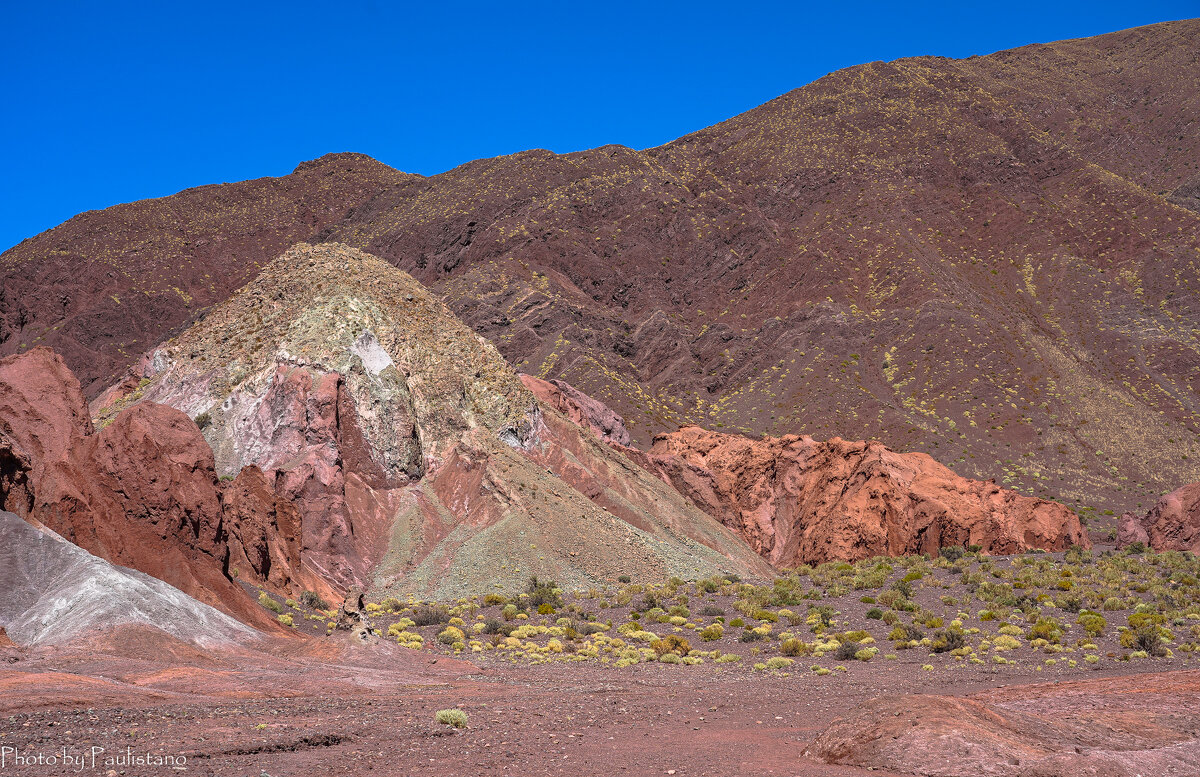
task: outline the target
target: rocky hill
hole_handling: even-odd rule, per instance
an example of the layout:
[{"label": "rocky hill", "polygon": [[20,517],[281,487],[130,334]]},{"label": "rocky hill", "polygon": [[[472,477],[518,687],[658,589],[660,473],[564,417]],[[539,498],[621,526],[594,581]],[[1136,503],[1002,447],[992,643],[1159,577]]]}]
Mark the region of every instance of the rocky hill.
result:
[{"label": "rocky hill", "polygon": [[7,251],[0,261],[0,354],[48,343],[62,351],[92,397],[140,353],[251,278],[294,239],[336,240],[368,251],[415,275],[524,373],[567,380],[621,413],[638,442],[686,423],[751,434],[879,439],[895,450],[925,452],[958,472],[1099,511],[1144,508],[1160,493],[1200,479],[1199,215],[1194,204],[1200,168],[1199,22],[1193,19],[960,60],[926,57],[848,67],[719,125],[645,152],[612,145],[567,156],[538,151],[474,162],[430,178],[401,174],[357,155],[334,155],[304,164],[288,177],[212,187],[81,216]]},{"label": "rocky hill", "polygon": [[296,245],[267,266],[253,281],[175,338],[146,355],[128,377],[92,403],[102,434],[142,407],[170,406],[194,418],[214,452],[217,475],[236,484],[249,472],[262,472],[267,489],[299,513],[292,538],[299,546],[299,577],[320,579],[339,592],[356,586],[386,593],[457,596],[492,588],[517,590],[532,573],[577,589],[626,575],[649,581],[665,574],[689,577],[726,572],[757,576],[770,570],[734,533],[554,409],[540,404],[491,344],[457,321],[443,303],[409,276],[381,260],[339,244]]}]

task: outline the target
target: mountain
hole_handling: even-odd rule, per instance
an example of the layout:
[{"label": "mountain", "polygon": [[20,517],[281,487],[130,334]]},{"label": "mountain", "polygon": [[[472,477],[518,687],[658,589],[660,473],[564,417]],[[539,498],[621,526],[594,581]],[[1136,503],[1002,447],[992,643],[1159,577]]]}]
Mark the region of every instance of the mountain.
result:
[{"label": "mountain", "polygon": [[257,277],[178,336],[153,349],[125,379],[92,403],[102,434],[141,408],[169,407],[195,419],[212,449],[218,477],[236,484],[248,472],[262,473],[267,490],[297,512],[289,539],[298,545],[299,569],[292,574],[318,591],[369,588],[377,595],[465,596],[489,589],[517,590],[534,574],[579,590],[625,575],[648,581],[665,574],[693,578],[728,572],[760,578],[771,570],[740,538],[653,475],[639,467],[530,393],[493,346],[456,319],[440,300],[405,273],[372,256],[339,244],[296,245],[263,268]]},{"label": "mountain", "polygon": [[255,276],[272,257],[295,240],[336,241],[368,251],[410,273],[525,373],[568,381],[623,416],[636,442],[685,424],[752,435],[875,438],[897,451],[923,451],[958,472],[1080,507],[1121,513],[1200,476],[1200,305],[1200,217],[1193,202],[1200,179],[1199,21],[1191,19],[960,60],[920,57],[843,69],[721,124],[646,151],[610,146],[563,156],[539,150],[467,164],[432,178],[401,174],[359,155],[331,155],[302,165],[288,177],[209,187],[77,217],[12,249],[0,258],[0,354],[48,343],[62,352],[92,397],[137,357]]}]

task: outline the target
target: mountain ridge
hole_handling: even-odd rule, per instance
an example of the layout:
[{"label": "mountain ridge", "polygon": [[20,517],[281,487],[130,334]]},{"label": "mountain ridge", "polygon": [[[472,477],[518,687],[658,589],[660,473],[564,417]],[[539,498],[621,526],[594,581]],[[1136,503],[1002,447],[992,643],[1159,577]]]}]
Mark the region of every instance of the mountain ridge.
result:
[{"label": "mountain ridge", "polygon": [[560,156],[541,150],[470,162],[434,177],[412,176],[341,154],[297,166],[299,179],[220,190],[248,200],[186,226],[198,248],[151,240],[163,227],[134,224],[106,247],[107,264],[84,250],[86,237],[50,233],[1,260],[0,293],[19,302],[0,317],[0,353],[43,342],[62,350],[93,396],[122,366],[252,276],[263,263],[296,239],[341,241],[383,257],[431,288],[521,371],[572,383],[623,415],[638,442],[686,423],[750,434],[878,437],[894,449],[926,452],[971,478],[992,476],[1027,493],[1119,512],[1200,477],[1200,426],[1197,422],[1200,216],[1166,199],[1200,175],[1200,133],[1189,132],[1200,105],[1187,73],[1196,72],[1200,21],[1187,20],[960,60],[920,57],[843,69],[721,123],[647,151],[608,146]]}]

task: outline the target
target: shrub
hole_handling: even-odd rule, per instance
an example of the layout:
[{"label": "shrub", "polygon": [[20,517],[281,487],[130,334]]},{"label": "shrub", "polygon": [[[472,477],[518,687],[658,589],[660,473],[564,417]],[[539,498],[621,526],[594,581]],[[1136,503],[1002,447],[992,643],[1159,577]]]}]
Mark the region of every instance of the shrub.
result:
[{"label": "shrub", "polygon": [[687,639],[674,635],[669,635],[652,641],[651,647],[655,652],[660,657],[668,653],[674,653],[685,657],[690,651],[690,644]]},{"label": "shrub", "polygon": [[301,593],[300,601],[303,605],[312,609],[325,610],[330,610],[332,606],[318,594],[312,591],[306,590]]},{"label": "shrub", "polygon": [[283,606],[265,592],[261,592],[258,600],[259,604],[269,610],[277,614],[283,612]]},{"label": "shrub", "polygon": [[854,641],[848,641],[840,643],[833,656],[839,660],[851,660],[855,658],[859,650],[862,649],[859,643]]},{"label": "shrub", "polygon": [[1076,613],[1080,612],[1083,606],[1083,601],[1078,595],[1072,594],[1057,601],[1058,606],[1065,611],[1071,613]]},{"label": "shrub", "polygon": [[401,630],[393,631],[395,625],[389,628],[388,636],[395,638],[398,644],[404,647],[412,649],[419,649],[423,647],[424,640],[418,633]]},{"label": "shrub", "polygon": [[957,629],[951,628],[936,632],[931,646],[932,652],[937,653],[944,653],[960,649],[965,646],[965,638],[964,633]]},{"label": "shrub", "polygon": [[763,633],[752,629],[746,629],[739,637],[739,641],[743,643],[747,643],[764,640],[767,636]]},{"label": "shrub", "polygon": [[557,585],[554,581],[540,581],[535,574],[528,581],[525,592],[528,598],[527,600],[529,605],[540,609],[542,605],[548,604],[554,609],[562,608],[562,602]]},{"label": "shrub", "polygon": [[1166,648],[1161,639],[1162,631],[1159,626],[1151,622],[1145,622],[1135,628],[1126,631],[1121,634],[1121,646],[1126,647],[1135,647],[1140,651],[1155,657],[1161,657],[1166,655]]},{"label": "shrub", "polygon": [[831,605],[819,605],[811,608],[808,616],[808,620],[813,621],[813,627],[814,631],[818,628],[826,628],[831,627],[836,611]]},{"label": "shrub", "polygon": [[294,623],[292,615],[288,613],[277,616],[278,621],[285,626],[292,627]]},{"label": "shrub", "polygon": [[1058,643],[1063,634],[1063,629],[1057,620],[1053,618],[1042,617],[1031,627],[1027,634],[1028,640],[1044,639],[1051,643]]},{"label": "shrub", "polygon": [[517,606],[515,604],[509,603],[502,608],[502,616],[507,620],[513,620],[517,615],[519,611]]},{"label": "shrub", "polygon": [[1085,611],[1078,616],[1077,622],[1084,630],[1087,635],[1097,637],[1102,635],[1107,624],[1106,620],[1103,616],[1093,612]]},{"label": "shrub", "polygon": [[903,641],[918,640],[922,639],[924,635],[920,628],[914,625],[908,625],[898,624],[889,634],[887,638],[893,641]]},{"label": "shrub", "polygon": [[992,641],[993,650],[1000,651],[1018,649],[1020,646],[1020,642],[1012,636],[1002,634]]},{"label": "shrub", "polygon": [[781,653],[786,656],[798,656],[808,653],[808,645],[804,642],[796,638],[789,638],[782,642],[780,648]]},{"label": "shrub", "polygon": [[618,582],[622,584],[628,584],[632,582],[631,576],[627,575],[620,575],[618,578]]},{"label": "shrub", "polygon": [[723,616],[725,613],[723,609],[714,605],[707,605],[700,609],[699,614],[704,617],[716,617]]},{"label": "shrub", "polygon": [[425,626],[448,623],[451,616],[447,608],[439,605],[419,605],[415,610],[411,618],[416,626]]},{"label": "shrub", "polygon": [[744,627],[745,623],[743,619],[739,618],[734,618],[729,624],[730,626],[735,628]]},{"label": "shrub", "polygon": [[772,670],[779,670],[787,667],[793,665],[793,659],[782,657],[772,657],[765,662],[765,668]]},{"label": "shrub", "polygon": [[866,612],[866,618],[870,619],[879,620],[883,619],[883,610],[877,607],[873,607]]},{"label": "shrub", "polygon": [[206,429],[211,423],[211,414],[206,410],[195,417],[194,421],[198,427],[202,430]]},{"label": "shrub", "polygon": [[774,613],[764,609],[759,609],[754,612],[752,616],[753,618],[762,622],[776,623],[779,619],[778,616]]},{"label": "shrub", "polygon": [[437,711],[435,715],[435,721],[440,724],[448,725],[457,728],[463,728],[467,726],[468,720],[467,714],[460,709],[446,709]]},{"label": "shrub", "polygon": [[499,634],[504,636],[508,636],[517,628],[499,619],[493,618],[488,618],[484,623],[483,632],[487,634]]},{"label": "shrub", "polygon": [[548,603],[543,603],[538,606],[537,611],[538,615],[545,615],[554,614],[556,611],[554,606]]},{"label": "shrub", "polygon": [[500,594],[490,593],[484,596],[482,601],[484,606],[502,606],[508,603],[508,598]]},{"label": "shrub", "polygon": [[878,650],[872,647],[857,650],[853,656],[855,660],[866,662],[870,660],[877,654]]},{"label": "shrub", "polygon": [[465,637],[464,633],[458,628],[454,626],[449,626],[437,635],[438,642],[448,645],[463,641]]},{"label": "shrub", "polygon": [[724,635],[724,630],[722,626],[714,623],[706,627],[700,631],[700,636],[703,641],[713,641],[720,640]]},{"label": "shrub", "polygon": [[953,562],[957,561],[965,555],[966,551],[962,546],[948,546],[940,548],[940,555],[948,561]]}]

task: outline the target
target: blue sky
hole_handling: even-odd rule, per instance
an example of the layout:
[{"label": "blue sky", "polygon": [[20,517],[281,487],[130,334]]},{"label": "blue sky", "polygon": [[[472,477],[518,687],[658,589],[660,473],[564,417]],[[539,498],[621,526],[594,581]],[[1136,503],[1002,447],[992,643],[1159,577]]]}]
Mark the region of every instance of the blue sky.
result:
[{"label": "blue sky", "polygon": [[432,175],[473,159],[540,147],[563,153],[613,142],[641,148],[659,144],[742,112],[836,69],[862,62],[925,54],[961,57],[1037,42],[1091,35],[1200,13],[1200,1],[1116,3],[838,3],[809,8],[803,3],[452,3],[409,5],[380,2],[123,2],[37,3],[6,0],[0,30],[0,72],[4,89],[0,128],[0,250],[83,211],[175,192],[189,186],[289,173],[298,162],[332,151],[361,151],[405,171]]}]

